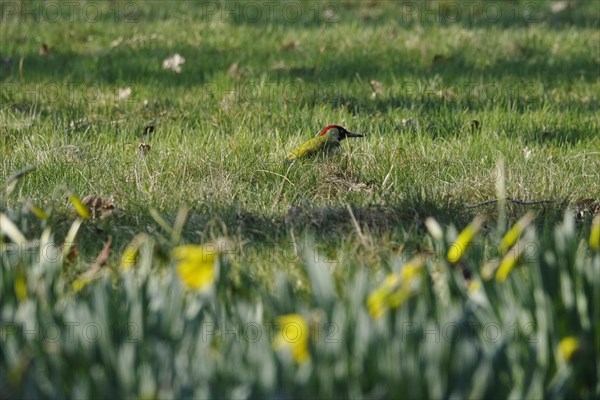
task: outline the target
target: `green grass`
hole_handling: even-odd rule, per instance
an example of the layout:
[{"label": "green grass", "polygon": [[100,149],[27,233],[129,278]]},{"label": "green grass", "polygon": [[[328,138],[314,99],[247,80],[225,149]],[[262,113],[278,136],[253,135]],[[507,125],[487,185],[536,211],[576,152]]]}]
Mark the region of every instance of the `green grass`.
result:
[{"label": "green grass", "polygon": [[[259,287],[244,294],[267,301],[268,317],[295,310],[268,297],[287,276],[293,295],[306,300],[312,283],[305,273],[307,252],[312,246],[326,259],[345,314],[389,271],[420,251],[443,251],[433,245],[422,223],[431,215],[445,227],[463,227],[477,214],[486,214],[490,223],[484,227],[482,243],[492,247],[506,228],[529,210],[537,212],[536,227],[544,247],[552,248],[550,238],[568,206],[580,207],[580,199],[600,200],[600,82],[599,75],[600,9],[596,2],[578,2],[562,11],[552,12],[553,2],[436,2],[428,3],[334,2],[332,14],[323,3],[279,2],[256,23],[246,3],[229,3],[236,15],[226,12],[225,4],[192,2],[79,2],[71,14],[62,6],[57,21],[48,2],[2,3],[0,31],[0,183],[20,169],[33,165],[36,170],[20,178],[14,191],[1,195],[0,207],[29,239],[39,238],[45,226],[51,226],[56,243],[62,243],[76,215],[66,198],[66,187],[81,197],[92,194],[112,199],[117,210],[107,218],[86,221],[77,234],[78,253],[57,276],[66,286],[90,266],[109,236],[113,240],[108,264],[114,282],[103,280],[84,294],[83,305],[114,290],[124,296],[118,268],[122,252],[137,233],[149,233],[156,262],[147,261],[148,282],[161,277],[173,246],[183,243],[205,243],[226,236],[236,248],[230,260],[234,277],[246,276]],[[449,397],[452,393],[489,393],[453,391],[475,372],[439,363],[440,371],[429,370],[422,391],[408,392],[396,386],[413,379],[409,360],[398,383],[392,384],[393,357],[406,344],[388,342],[394,348],[386,362],[384,349],[375,350],[369,362],[388,366],[353,386],[349,366],[333,368],[334,360],[315,362],[312,374],[338,373],[346,395],[389,395]],[[342,154],[292,164],[284,163],[285,153],[333,122],[366,137],[345,142]],[[539,362],[534,381],[555,394],[534,387],[531,394],[560,396],[570,392],[593,398],[592,393],[549,385],[555,364]],[[300,373],[301,377],[277,376],[277,383],[252,392],[253,397],[291,386],[290,378],[308,393],[332,394]],[[457,295],[454,315],[440,305],[434,315],[398,315],[398,321],[450,321],[468,308]],[[474,205],[498,197],[497,163],[504,163],[505,196],[536,204]],[[150,211],[155,210],[173,227],[180,209],[189,209],[180,237],[159,224]],[[220,375],[229,364],[219,364],[216,375],[205,371],[213,395],[225,394],[220,384],[236,382]],[[33,392],[53,397],[75,393],[75,382],[47,391],[32,377]],[[186,59],[180,74],[162,68],[163,60],[177,52]],[[527,374],[498,378],[507,396],[511,385],[524,390]],[[51,213],[50,220],[42,223],[27,209],[27,200]],[[574,236],[587,239],[592,212],[585,212]],[[299,7],[303,14],[297,18],[285,18],[285,7]],[[526,365],[506,348],[506,365]],[[434,376],[443,375],[448,372],[439,388],[426,391]],[[124,383],[109,393],[141,394]],[[155,360],[138,367],[141,375],[152,375]],[[562,319],[547,327],[555,342],[567,333],[553,331]],[[366,285],[352,300],[347,285]],[[492,298],[502,304],[520,297],[514,294]],[[149,123],[157,128],[145,139],[141,133]],[[119,100],[119,89],[130,87],[131,96]],[[137,148],[142,140],[152,147],[146,155]],[[431,306],[432,298],[420,298],[418,308]],[[0,374],[0,393],[6,391],[5,375]],[[358,278],[363,268],[368,274],[368,285]],[[113,318],[131,318],[109,308]],[[525,288],[535,290],[535,282],[526,279]],[[540,253],[536,265],[548,263]],[[497,19],[489,7],[501,9]],[[375,93],[371,80],[382,84]],[[182,388],[175,395],[193,395]],[[370,386],[380,378],[384,387]],[[3,257],[3,268],[14,264]],[[28,394],[24,387],[11,393]],[[443,357],[432,349],[429,357]],[[50,49],[40,54],[43,43]]]}]

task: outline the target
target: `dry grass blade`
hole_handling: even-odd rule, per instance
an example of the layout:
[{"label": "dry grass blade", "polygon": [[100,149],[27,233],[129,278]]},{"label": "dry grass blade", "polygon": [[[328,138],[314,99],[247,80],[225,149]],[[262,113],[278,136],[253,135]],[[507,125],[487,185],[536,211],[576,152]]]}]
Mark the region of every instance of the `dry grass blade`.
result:
[{"label": "dry grass blade", "polygon": [[350,204],[346,204],[346,207],[350,216],[353,225],[356,232],[364,247],[366,248],[370,247],[370,243],[366,237],[363,233],[355,217],[351,207]]}]

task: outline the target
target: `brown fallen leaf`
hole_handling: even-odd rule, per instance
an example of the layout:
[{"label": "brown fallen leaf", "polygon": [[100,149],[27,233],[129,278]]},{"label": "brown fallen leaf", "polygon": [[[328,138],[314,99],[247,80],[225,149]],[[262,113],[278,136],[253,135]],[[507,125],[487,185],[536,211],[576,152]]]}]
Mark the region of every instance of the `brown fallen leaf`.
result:
[{"label": "brown fallen leaf", "polygon": [[282,46],[281,49],[283,51],[288,51],[293,50],[299,46],[300,45],[300,41],[296,39],[295,39],[291,41]]},{"label": "brown fallen leaf", "polygon": [[239,80],[242,77],[243,73],[238,62],[234,62],[229,68],[227,74],[230,78],[237,79]]},{"label": "brown fallen leaf", "polygon": [[371,80],[369,83],[373,91],[371,95],[372,98],[376,98],[375,97],[382,94],[383,92],[383,84],[379,81],[375,80]]},{"label": "brown fallen leaf", "polygon": [[102,219],[107,217],[113,213],[115,209],[112,199],[102,197],[93,195],[88,195],[82,200],[83,204],[87,206],[90,210],[92,214],[92,218],[95,218],[97,214],[101,219]]},{"label": "brown fallen leaf", "polygon": [[437,66],[440,65],[446,64],[453,60],[453,57],[449,57],[439,54],[435,54],[432,59],[431,64],[424,69],[428,72],[430,71]]},{"label": "brown fallen leaf", "polygon": [[148,144],[144,143],[140,143],[138,147],[139,152],[145,155],[146,154],[151,150],[151,146]]},{"label": "brown fallen leaf", "polygon": [[43,57],[48,56],[50,52],[50,48],[45,44],[42,44],[39,50],[39,55]]},{"label": "brown fallen leaf", "polygon": [[588,212],[592,219],[595,215],[600,214],[600,201],[592,198],[587,199],[583,199],[577,200],[574,204],[575,211],[575,215],[577,220],[583,220]]},{"label": "brown fallen leaf", "polygon": [[68,252],[66,256],[66,260],[68,264],[73,264],[77,258],[78,256],[79,250],[77,245],[76,244],[72,244],[74,245],[71,245]]}]

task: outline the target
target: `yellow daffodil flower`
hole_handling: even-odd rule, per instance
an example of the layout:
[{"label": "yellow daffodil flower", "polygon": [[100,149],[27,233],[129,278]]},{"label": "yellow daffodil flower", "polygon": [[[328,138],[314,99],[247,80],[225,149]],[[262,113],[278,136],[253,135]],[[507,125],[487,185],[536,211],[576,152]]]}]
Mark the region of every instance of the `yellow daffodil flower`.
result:
[{"label": "yellow daffodil flower", "polygon": [[92,279],[94,278],[81,276],[81,277],[76,278],[71,284],[71,289],[76,293],[81,291],[82,290],[89,284],[94,280]]},{"label": "yellow daffodil flower", "polygon": [[572,336],[562,338],[558,346],[558,353],[562,360],[566,361],[570,361],[575,353],[580,347],[580,343],[579,340]]},{"label": "yellow daffodil flower", "polygon": [[135,262],[137,258],[138,252],[138,248],[137,246],[129,245],[125,250],[123,253],[121,260],[121,268],[125,271],[129,270],[129,269],[135,265]]},{"label": "yellow daffodil flower", "polygon": [[44,210],[27,200],[26,205],[27,209],[31,212],[39,219],[43,221],[44,221],[48,220],[48,216]]},{"label": "yellow daffodil flower", "polygon": [[526,227],[532,222],[534,218],[534,214],[532,212],[528,212],[520,219],[513,226],[503,237],[500,244],[500,252],[503,256],[516,242]]},{"label": "yellow daffodil flower", "polygon": [[19,301],[23,301],[27,299],[27,287],[25,278],[22,274],[18,274],[15,279],[14,286],[15,293],[17,298]]},{"label": "yellow daffodil flower", "polygon": [[590,248],[596,251],[600,251],[600,214],[593,219],[590,235],[589,242]]},{"label": "yellow daffodil flower", "polygon": [[481,289],[481,282],[478,280],[472,280],[468,285],[468,289],[469,293],[475,293]]},{"label": "yellow daffodil flower", "polygon": [[285,350],[290,351],[293,359],[299,364],[310,360],[309,345],[309,337],[310,335],[308,322],[299,314],[287,314],[277,318],[277,322],[279,330],[273,345],[276,350]]},{"label": "yellow daffodil flower", "polygon": [[177,261],[177,271],[180,278],[186,287],[195,290],[205,290],[216,280],[216,270],[215,261],[217,258],[217,252],[215,247],[204,245],[185,245],[177,247],[173,251],[173,256]]},{"label": "yellow daffodil flower", "polygon": [[512,271],[519,261],[519,259],[525,247],[524,243],[521,241],[516,244],[504,257],[500,263],[495,276],[497,282],[504,282],[508,276]]},{"label": "yellow daffodil flower", "polygon": [[69,193],[68,196],[69,201],[71,202],[79,216],[85,220],[89,219],[91,215],[91,213],[89,209],[77,196],[72,193]]},{"label": "yellow daffodil flower", "polygon": [[450,263],[455,264],[462,258],[473,239],[481,227],[486,218],[480,216],[476,216],[472,222],[465,228],[461,231],[456,240],[450,247],[447,254],[447,258]]},{"label": "yellow daffodil flower", "polygon": [[382,317],[387,308],[387,300],[390,294],[390,289],[382,285],[381,287],[373,291],[369,296],[367,300],[367,305],[369,312],[374,319],[378,319]]},{"label": "yellow daffodil flower", "polygon": [[149,238],[146,234],[142,233],[136,235],[126,248],[123,253],[121,259],[121,266],[122,270],[127,271],[135,265],[139,251],[140,246]]},{"label": "yellow daffodil flower", "polygon": [[424,265],[423,259],[420,255],[405,264],[400,272],[389,274],[385,279],[381,286],[374,290],[367,298],[367,307],[373,319],[380,319],[388,308],[394,309],[398,307],[408,299],[417,289],[420,282],[419,278]]}]

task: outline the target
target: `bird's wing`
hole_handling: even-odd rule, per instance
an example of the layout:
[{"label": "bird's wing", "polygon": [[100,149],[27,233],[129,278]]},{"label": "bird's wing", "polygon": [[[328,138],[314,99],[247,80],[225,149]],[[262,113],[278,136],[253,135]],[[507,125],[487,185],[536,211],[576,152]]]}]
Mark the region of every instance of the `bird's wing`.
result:
[{"label": "bird's wing", "polygon": [[324,143],[327,142],[327,138],[322,136],[310,139],[305,142],[297,148],[291,151],[287,154],[287,158],[291,160],[310,156],[314,154],[321,149]]}]

